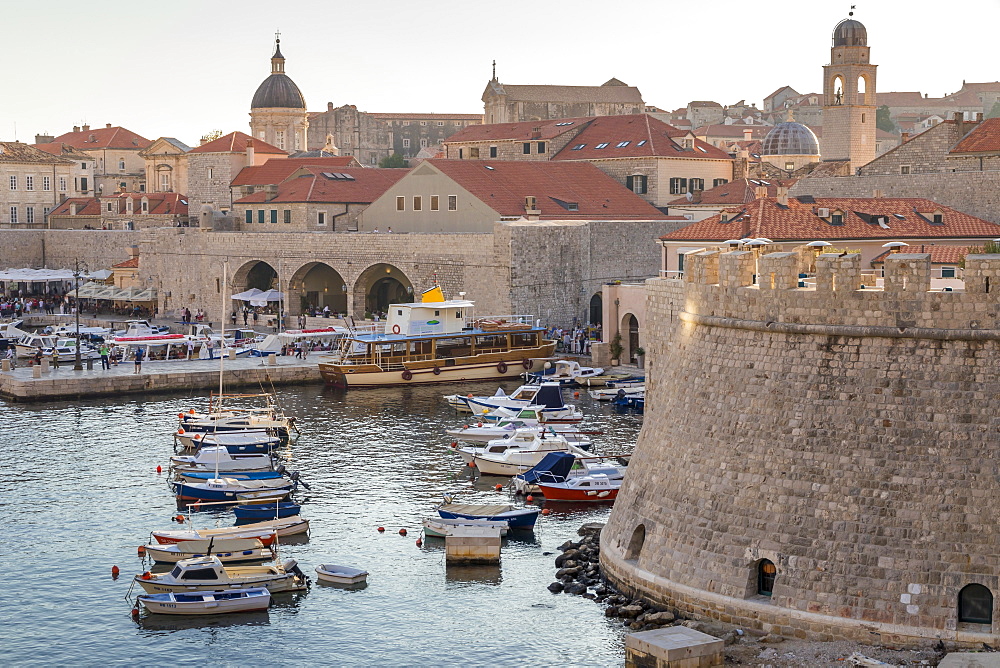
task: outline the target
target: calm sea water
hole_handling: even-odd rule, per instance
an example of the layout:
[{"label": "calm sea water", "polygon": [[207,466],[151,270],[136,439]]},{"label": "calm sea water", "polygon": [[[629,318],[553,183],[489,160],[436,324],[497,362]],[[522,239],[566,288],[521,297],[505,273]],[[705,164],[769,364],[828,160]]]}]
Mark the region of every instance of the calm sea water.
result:
[{"label": "calm sea water", "polygon": [[[396,665],[612,666],[623,662],[622,626],[604,618],[602,607],[584,598],[550,594],[545,588],[554,578],[553,553],[585,521],[605,521],[609,507],[553,508],[528,537],[505,542],[500,567],[445,567],[443,541],[432,539],[417,547],[422,518],[431,516],[444,491],[456,492],[457,501],[505,502],[509,495],[491,488],[503,479],[464,480],[460,457],[448,451],[444,428],[469,421],[451,411],[440,397],[449,386],[340,392],[315,385],[277,390],[286,412],[297,417],[302,436],[286,449],[288,469],[297,470],[313,489],[298,496],[313,527],[307,542],[282,546],[282,558],[295,558],[310,577],[314,566],[327,561],[369,569],[369,587],[356,592],[314,584],[308,592],[277,594],[269,612],[197,619],[157,616],[133,622],[126,596],[133,575],[145,569],[135,551],[153,529],[172,528],[176,505],[156,465],[167,466],[178,411],[204,407],[204,396],[170,395],[38,405],[1,404],[5,489],[0,498],[0,643],[6,660],[18,665],[249,665]],[[631,451],[642,417],[620,415],[582,395],[576,402],[588,413],[584,428],[606,430],[594,442],[600,453]],[[199,528],[232,524],[226,511],[203,511],[195,515]],[[461,385],[462,392],[493,393],[496,384]],[[110,577],[113,564],[122,570],[118,582]]]}]

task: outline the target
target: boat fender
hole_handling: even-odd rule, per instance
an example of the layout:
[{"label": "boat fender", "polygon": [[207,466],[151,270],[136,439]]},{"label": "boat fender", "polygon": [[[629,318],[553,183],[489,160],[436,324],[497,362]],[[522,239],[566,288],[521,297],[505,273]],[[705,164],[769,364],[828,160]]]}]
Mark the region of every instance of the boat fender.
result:
[{"label": "boat fender", "polygon": [[393,334],[400,334],[401,332],[400,326],[398,324],[394,324],[396,325],[393,325],[392,330]]},{"label": "boat fender", "polygon": [[185,432],[186,431],[182,428],[179,428],[177,432],[179,435],[183,435]]},{"label": "boat fender", "polygon": [[440,375],[441,371],[439,367],[435,366],[436,367],[433,367],[432,371],[434,375]]},{"label": "boat fender", "polygon": [[398,532],[400,536],[404,536],[404,538],[407,534],[407,529],[403,528],[400,528]]},{"label": "boat fender", "polygon": [[179,419],[183,419],[184,418],[184,414],[182,413],[178,413],[178,417]]},{"label": "boat fender", "polygon": [[412,379],[413,375],[411,371],[407,369],[402,372],[402,379],[408,381]]},{"label": "boat fender", "polygon": [[146,571],[142,573],[141,578],[141,579],[145,580],[149,580],[152,579],[152,575],[150,571]]},{"label": "boat fender", "polygon": [[502,361],[497,364],[497,369],[499,373],[503,374],[507,372],[508,368],[506,363]]},{"label": "boat fender", "polygon": [[533,360],[527,359],[526,359],[522,361],[522,365],[524,369],[529,369],[533,368],[534,364]]}]

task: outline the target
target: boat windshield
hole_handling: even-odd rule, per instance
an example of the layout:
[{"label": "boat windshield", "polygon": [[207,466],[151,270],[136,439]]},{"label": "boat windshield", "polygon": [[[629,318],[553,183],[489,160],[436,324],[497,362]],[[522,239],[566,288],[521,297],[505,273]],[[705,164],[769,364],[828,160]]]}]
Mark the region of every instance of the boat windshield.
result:
[{"label": "boat windshield", "polygon": [[169,573],[174,579],[179,578],[182,572],[182,568],[179,566],[175,566],[173,570]]}]

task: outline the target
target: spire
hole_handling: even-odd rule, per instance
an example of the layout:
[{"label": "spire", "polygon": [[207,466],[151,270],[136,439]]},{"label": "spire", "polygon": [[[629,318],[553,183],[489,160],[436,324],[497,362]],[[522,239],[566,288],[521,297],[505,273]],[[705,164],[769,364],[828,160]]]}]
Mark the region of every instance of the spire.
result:
[{"label": "spire", "polygon": [[276,31],[275,46],[274,54],[271,59],[272,67],[272,74],[280,73],[284,73],[284,63],[285,59],[280,50],[280,31]]},{"label": "spire", "polygon": [[492,62],[492,81],[497,81],[496,70],[496,62],[495,58]]}]

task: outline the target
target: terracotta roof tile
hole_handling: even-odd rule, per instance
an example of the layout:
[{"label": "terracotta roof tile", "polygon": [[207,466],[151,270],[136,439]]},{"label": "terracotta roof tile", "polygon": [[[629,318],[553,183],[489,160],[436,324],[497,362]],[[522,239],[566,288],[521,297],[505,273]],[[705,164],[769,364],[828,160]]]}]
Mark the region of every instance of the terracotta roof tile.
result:
[{"label": "terracotta roof tile", "polygon": [[[911,254],[916,253],[921,254],[926,253],[931,255],[930,260],[932,264],[958,264],[970,251],[970,246],[956,246],[929,244],[920,244],[916,245],[911,245],[901,249],[900,252]],[[871,263],[874,265],[883,263],[886,257],[892,252],[888,250],[872,259]]]},{"label": "terracotta roof tile", "polygon": [[[371,203],[409,172],[404,169],[361,168],[356,167],[331,169],[326,167],[302,166],[278,185],[277,196],[269,200],[266,191],[259,191],[238,200],[233,204],[286,203],[316,202],[329,203]],[[347,174],[354,179],[337,179],[324,176],[325,173]]]},{"label": "terracotta roof tile", "polygon": [[[103,214],[102,200],[112,199],[116,202],[115,210],[110,213],[116,215],[127,214],[127,202],[129,198],[133,199],[133,210],[132,215],[164,215],[185,216],[189,212],[186,195],[175,193],[131,193],[125,192],[99,198],[70,198],[66,200],[53,210],[49,215],[71,215],[71,204],[78,204],[77,216],[99,216]],[[147,213],[141,212],[141,202],[144,197],[147,199],[149,208]]]},{"label": "terracotta roof tile", "polygon": [[[788,198],[788,206],[781,206],[775,197],[761,199],[741,207],[727,209],[721,213],[694,223],[660,238],[665,240],[716,241],[746,237],[766,237],[777,242],[788,241],[931,238],[995,238],[1000,236],[1000,226],[925,199],[909,198],[815,198],[811,201],[801,196]],[[844,211],[843,225],[835,225],[817,215],[819,208]],[[943,212],[943,222],[939,225],[932,224],[929,215],[936,211]],[[873,216],[885,216],[885,227],[875,222]],[[728,222],[721,222],[722,215],[728,215]]]},{"label": "terracotta roof tile", "polygon": [[980,123],[951,149],[950,154],[977,153],[991,153],[1000,152],[1000,118],[989,118]]},{"label": "terracotta roof tile", "polygon": [[[728,183],[704,191],[698,204],[714,206],[744,204],[757,200],[756,190],[759,186],[767,188],[767,196],[772,197],[776,196],[779,183],[774,181],[744,178],[734,180]],[[684,196],[669,202],[667,206],[676,206],[695,204]],[[794,184],[794,180],[781,182],[788,187]]]},{"label": "terracotta roof tile", "polygon": [[110,127],[94,128],[66,133],[54,139],[52,143],[64,143],[81,150],[106,149],[117,149],[140,150],[150,146],[151,141],[127,129],[116,126]]},{"label": "terracotta roof tile", "polygon": [[72,161],[57,156],[53,151],[41,150],[36,147],[18,142],[0,142],[0,163],[22,163],[45,164],[66,164]]},{"label": "terracotta roof tile", "polygon": [[[471,125],[450,136],[445,140],[445,144],[487,141],[512,141],[550,140],[568,132],[577,132],[580,128],[593,121],[594,117],[555,119],[511,123]],[[540,130],[540,137],[533,136],[536,127]]]},{"label": "terracotta roof tile", "polygon": [[675,128],[647,114],[634,115],[606,116],[593,118],[582,131],[554,157],[554,161],[587,160],[632,157],[661,157],[672,158],[732,160],[731,156],[720,149],[696,138],[692,140],[692,148],[684,149],[680,139],[688,136],[689,132]]},{"label": "terracotta roof tile", "polygon": [[354,156],[336,156],[321,158],[300,158],[270,159],[262,165],[243,168],[232,182],[231,186],[276,184],[281,182],[298,169],[305,166],[313,166],[326,168],[326,172],[334,169],[338,170],[349,167],[361,167]]},{"label": "terracotta roof tile", "polygon": [[248,141],[252,141],[255,153],[288,155],[286,151],[265,142],[259,139],[255,139],[244,133],[236,131],[192,149],[188,153],[245,153]]},{"label": "terracotta roof tile", "polygon": [[112,265],[112,269],[122,269],[139,268],[139,259],[137,256],[123,262]]},{"label": "terracotta roof tile", "polygon": [[[424,164],[431,164],[502,216],[523,216],[525,212],[525,197],[534,196],[541,219],[554,220],[587,219],[593,220],[624,219],[655,220],[665,219],[660,211],[588,162],[469,161],[461,160],[427,160]],[[567,204],[576,204],[574,209]]]}]

